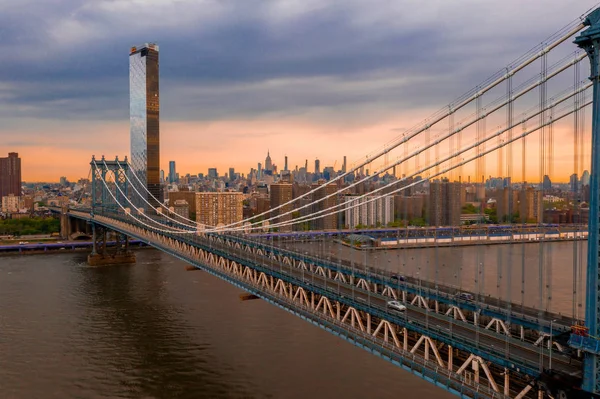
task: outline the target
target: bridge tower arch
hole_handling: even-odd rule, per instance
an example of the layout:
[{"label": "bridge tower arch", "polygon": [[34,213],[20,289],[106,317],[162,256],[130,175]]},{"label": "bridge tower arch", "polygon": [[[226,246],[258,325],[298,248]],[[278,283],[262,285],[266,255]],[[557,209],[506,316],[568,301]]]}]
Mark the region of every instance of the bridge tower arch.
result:
[{"label": "bridge tower arch", "polygon": [[[128,207],[128,182],[127,175],[129,167],[126,156],[124,161],[119,161],[117,156],[114,161],[107,161],[104,156],[98,162],[93,155],[91,164],[92,188],[91,221],[93,241],[92,253],[88,257],[88,264],[95,266],[99,265],[135,263],[137,258],[129,249],[129,237],[121,232],[112,231],[100,224],[94,222],[94,217],[102,215],[112,216],[123,213],[122,208]],[[106,183],[109,175],[113,175],[112,190]],[[108,241],[111,234],[114,238],[114,245],[109,248]]]}]

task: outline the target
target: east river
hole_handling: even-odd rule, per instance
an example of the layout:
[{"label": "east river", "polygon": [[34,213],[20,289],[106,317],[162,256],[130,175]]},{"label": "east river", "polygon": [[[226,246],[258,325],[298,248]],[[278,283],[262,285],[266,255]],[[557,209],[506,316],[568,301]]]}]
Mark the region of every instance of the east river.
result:
[{"label": "east river", "polygon": [[0,399],[86,398],[399,398],[452,398],[448,393],[261,300],[240,302],[240,290],[203,272],[185,272],[185,263],[157,251],[148,249],[137,251],[137,265],[94,268],[86,266],[84,253],[0,257]]}]

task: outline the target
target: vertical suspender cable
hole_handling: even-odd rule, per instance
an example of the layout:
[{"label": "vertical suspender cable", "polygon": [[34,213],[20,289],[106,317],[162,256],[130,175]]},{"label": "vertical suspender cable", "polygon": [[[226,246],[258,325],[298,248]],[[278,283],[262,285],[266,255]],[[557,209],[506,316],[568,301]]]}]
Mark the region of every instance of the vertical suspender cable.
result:
[{"label": "vertical suspender cable", "polygon": [[[581,287],[579,283],[582,279],[581,263],[580,242],[576,237],[573,242],[573,298],[572,302],[573,310],[573,317],[580,319],[580,296],[578,292]],[[578,155],[579,123],[579,112],[575,111],[573,117],[574,124],[573,129],[573,174],[578,173],[578,165],[579,159]],[[579,86],[580,77],[579,79],[579,64],[577,63],[574,67],[574,87],[576,90]],[[580,95],[576,94],[573,98],[574,102],[574,109],[578,109],[580,99]],[[579,205],[579,218],[578,223],[581,224],[581,208]],[[571,191],[571,195],[574,202],[576,205],[576,199]]]},{"label": "vertical suspender cable", "polygon": [[[554,245],[550,243],[547,247],[546,278],[547,302],[546,310],[552,311],[552,298],[553,276],[553,257]],[[553,164],[554,160],[553,151],[553,133],[554,108],[552,107],[549,111],[549,119],[551,123],[548,127],[548,143],[549,141],[547,169],[551,180],[554,177],[553,172],[554,169]]]},{"label": "vertical suspender cable", "polygon": [[[513,148],[512,144],[513,132],[513,111],[514,107],[513,100],[512,77],[512,72],[507,67],[507,83],[506,87],[508,103],[506,109],[507,126],[509,129],[507,133],[507,138],[509,142],[506,152],[506,177],[503,183],[503,203],[506,202],[503,206],[502,213],[506,213],[508,217],[507,222],[513,224],[513,215],[515,211],[513,204],[512,178],[513,174]],[[510,325],[510,320],[512,308],[512,286],[511,282],[513,265],[512,258],[514,250],[514,229],[510,229],[511,235],[511,240],[509,241],[508,254],[507,258],[506,299],[509,308],[507,310],[508,317],[507,321]]]},{"label": "vertical suspender cable", "polygon": [[[519,206],[521,225],[521,239],[525,230],[523,227],[526,222],[526,210],[527,212],[526,195],[527,182],[526,175],[526,151],[527,137],[523,137],[522,142],[522,186],[520,191]],[[525,305],[525,254],[526,248],[524,239],[522,240],[521,249],[521,310],[522,312]],[[523,132],[527,131],[526,121],[523,121],[522,126]]]},{"label": "vertical suspender cable", "polygon": [[[546,100],[546,82],[545,80],[546,74],[547,54],[545,51],[540,58],[541,71],[540,72],[540,79],[542,83],[539,87],[539,107],[540,111],[539,118],[539,123],[542,127],[539,131],[539,182],[543,182],[545,171],[545,153],[546,129],[544,125],[546,121],[546,114],[545,110]],[[545,262],[544,258],[545,252],[544,234],[543,227],[537,229],[539,238],[539,232],[542,232],[542,240],[539,240],[538,247],[538,313],[541,318],[544,307],[544,280],[545,274],[544,272]],[[540,216],[540,205],[538,191],[534,190],[532,200],[534,207],[532,216],[536,219],[539,227],[543,221],[543,212]],[[541,361],[544,361],[542,356]]]},{"label": "vertical suspender cable", "polygon": [[[585,104],[585,94],[582,90],[580,94],[579,104],[581,108],[578,110],[579,114],[578,119],[578,139],[579,145],[578,152],[579,154],[578,173],[581,172],[584,166],[583,162],[584,150],[583,151],[584,146],[585,118],[585,107],[582,106]],[[578,260],[579,264],[579,282],[578,280],[579,287],[578,291],[580,296],[579,304],[579,308],[583,310],[583,304],[585,293],[583,277],[584,271],[584,261],[585,257],[583,247],[583,241],[579,243],[580,251],[580,255]],[[578,72],[578,87],[581,87],[582,83],[579,69]],[[591,155],[590,160],[591,162]]]}]

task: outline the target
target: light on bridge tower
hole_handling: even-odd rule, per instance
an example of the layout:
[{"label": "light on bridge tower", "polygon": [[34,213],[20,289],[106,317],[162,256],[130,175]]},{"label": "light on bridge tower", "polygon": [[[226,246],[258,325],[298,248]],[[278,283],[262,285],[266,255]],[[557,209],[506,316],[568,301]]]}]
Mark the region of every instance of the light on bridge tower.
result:
[{"label": "light on bridge tower", "polygon": [[[584,25],[588,27],[577,36],[574,43],[586,51],[591,65],[591,74],[590,79],[593,83],[593,93],[591,167],[589,215],[589,230],[588,243],[585,322],[590,337],[600,337],[600,289],[599,262],[600,236],[599,232],[600,224],[599,218],[600,194],[600,102],[600,9],[596,9],[586,17]],[[600,352],[591,350],[585,350],[583,385],[583,389],[596,393],[600,393]]]}]

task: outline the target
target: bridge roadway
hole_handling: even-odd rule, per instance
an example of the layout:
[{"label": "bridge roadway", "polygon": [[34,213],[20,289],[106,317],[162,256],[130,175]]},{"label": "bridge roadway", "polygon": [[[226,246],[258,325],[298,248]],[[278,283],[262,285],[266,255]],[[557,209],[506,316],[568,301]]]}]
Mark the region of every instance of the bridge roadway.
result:
[{"label": "bridge roadway", "polygon": [[[501,398],[506,397],[485,384],[481,384],[471,378],[466,378],[452,370],[447,370],[436,362],[407,351],[357,328],[351,327],[341,321],[319,311],[279,295],[275,295],[271,292],[248,281],[233,275],[224,273],[213,266],[199,262],[197,258],[190,258],[174,251],[172,255],[197,266],[212,274],[225,280],[234,285],[260,296],[261,298],[294,314],[357,346],[367,350],[371,353],[381,357],[414,374],[438,386],[459,396],[469,398]],[[150,245],[169,254],[169,248],[159,241],[120,228],[113,225],[100,222],[102,225],[128,235],[139,238]],[[511,384],[511,392],[516,392]],[[416,352],[421,354],[422,350]],[[522,388],[522,384],[518,387]]]},{"label": "bridge roadway", "polygon": [[[274,271],[278,271],[296,280],[304,282],[309,287],[318,287],[332,294],[339,295],[342,299],[347,298],[354,302],[361,302],[370,309],[377,309],[379,314],[383,314],[385,319],[398,325],[407,325],[408,330],[413,325],[420,325],[431,331],[435,331],[451,338],[459,338],[463,341],[471,342],[478,349],[500,349],[507,358],[524,360],[532,369],[541,368],[541,363],[543,358],[543,367],[547,368],[549,363],[549,351],[540,347],[535,347],[530,343],[485,329],[424,308],[407,304],[407,311],[402,313],[395,312],[388,309],[387,304],[392,298],[373,292],[361,289],[351,284],[328,278],[316,273],[294,267],[263,255],[261,263]],[[577,376],[581,371],[581,362],[554,350],[552,354],[552,365],[554,369]],[[211,242],[212,246],[226,252],[232,252],[238,257],[243,258],[248,256],[248,252],[223,244]],[[376,313],[370,310],[371,314]]]},{"label": "bridge roadway", "polygon": [[[388,310],[386,304],[390,298],[340,282],[311,272],[310,279],[306,279],[307,272],[266,257],[259,263],[248,258],[249,252],[197,236],[164,235],[204,249],[255,269],[286,280],[295,285],[337,301],[341,303],[366,312],[376,317],[385,319],[399,326],[426,335],[431,338],[467,352],[475,354],[498,365],[536,377],[540,374],[541,362],[548,365],[549,351],[541,347],[534,347],[529,343],[466,323],[414,306],[408,305],[408,311],[401,315]],[[552,361],[554,369],[573,375],[580,375],[581,366],[578,361],[553,351]],[[130,235],[131,231],[122,231],[118,226],[109,224],[105,226]],[[121,215],[106,215],[128,223],[132,223]],[[88,220],[94,220],[88,215],[81,215]],[[143,236],[133,236],[146,241]]]},{"label": "bridge roadway", "polygon": [[[358,275],[363,274],[371,282],[388,285],[415,294],[451,305],[455,305],[463,309],[496,318],[523,326],[534,331],[540,331],[550,334],[550,321],[553,320],[552,325],[553,336],[563,332],[570,331],[571,326],[575,324],[575,319],[559,314],[533,308],[496,298],[458,289],[458,288],[404,275],[405,281],[391,278],[399,273],[367,265],[361,261],[356,262],[341,258],[330,252],[326,254],[327,260],[318,256],[317,252],[311,251],[308,255],[279,245],[275,242],[263,242],[264,248],[278,247],[277,253],[300,259],[335,270],[339,270],[350,275]],[[476,301],[462,300],[455,295],[460,292],[471,293]],[[250,241],[235,237],[236,240]]]},{"label": "bridge roadway", "polygon": [[[570,327],[575,324],[575,320],[569,317],[508,302],[500,299],[472,293],[477,301],[467,301],[459,299],[455,295],[460,291],[455,287],[447,286],[421,279],[405,276],[406,281],[402,282],[391,278],[395,273],[381,268],[368,266],[360,262],[362,267],[358,268],[357,263],[338,257],[333,253],[326,254],[330,261],[320,257],[312,256],[275,245],[276,241],[268,240],[262,242],[244,238],[238,235],[227,234],[226,237],[252,246],[261,245],[266,249],[271,250],[278,254],[309,262],[327,269],[362,278],[372,283],[382,284],[404,290],[411,294],[418,295],[466,310],[507,322],[509,326],[516,324],[533,331],[550,334],[551,326],[553,335],[570,331]],[[91,209],[87,208],[82,208],[78,210],[89,214]],[[160,220],[158,222],[164,224],[166,220]],[[60,209],[52,210],[60,212]]]}]

